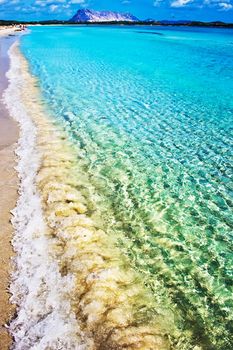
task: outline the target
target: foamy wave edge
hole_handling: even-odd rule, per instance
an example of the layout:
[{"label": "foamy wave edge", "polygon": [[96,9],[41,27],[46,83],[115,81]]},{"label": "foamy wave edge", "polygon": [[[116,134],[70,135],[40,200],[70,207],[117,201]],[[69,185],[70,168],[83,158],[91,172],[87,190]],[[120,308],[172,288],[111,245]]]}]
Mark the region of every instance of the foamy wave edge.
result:
[{"label": "foamy wave edge", "polygon": [[36,176],[40,163],[40,155],[36,148],[37,129],[20,99],[20,92],[24,82],[21,72],[20,61],[16,51],[19,43],[15,42],[9,50],[10,68],[7,74],[9,84],[4,94],[4,101],[12,118],[19,122],[20,136],[16,152],[18,163],[16,169],[20,180],[19,195],[16,207],[12,212],[13,216],[12,222],[15,232],[12,242],[16,254],[15,265],[10,290],[12,295],[11,302],[17,305],[17,316],[10,324],[9,330],[14,340],[12,348],[16,350],[37,349],[81,349],[86,349],[75,315],[71,310],[70,299],[70,294],[74,285],[72,274],[62,277],[57,263],[54,259],[52,249],[50,250],[51,241],[46,233],[47,228],[42,212],[41,200],[36,188]]}]

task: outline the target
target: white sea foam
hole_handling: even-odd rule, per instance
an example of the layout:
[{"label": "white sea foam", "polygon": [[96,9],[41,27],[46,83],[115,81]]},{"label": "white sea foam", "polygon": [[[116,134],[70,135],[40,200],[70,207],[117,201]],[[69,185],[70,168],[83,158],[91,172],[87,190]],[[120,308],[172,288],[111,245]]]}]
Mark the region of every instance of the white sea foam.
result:
[{"label": "white sea foam", "polygon": [[10,63],[10,69],[7,74],[9,85],[4,94],[4,101],[12,117],[20,124],[20,137],[16,152],[18,159],[17,171],[20,179],[19,197],[16,208],[12,211],[13,217],[12,221],[15,231],[13,244],[16,254],[14,271],[10,288],[12,294],[11,301],[17,305],[17,316],[10,324],[9,328],[14,340],[13,349],[17,350],[36,349],[86,349],[87,345],[83,340],[82,334],[70,305],[70,294],[74,285],[72,275],[61,276],[52,248],[52,239],[49,235],[43,217],[40,198],[35,185],[37,171],[40,164],[40,156],[36,148],[36,140],[37,130],[31,119],[20,98],[20,92],[24,82],[21,70],[20,59],[15,52],[16,43],[9,49]]}]

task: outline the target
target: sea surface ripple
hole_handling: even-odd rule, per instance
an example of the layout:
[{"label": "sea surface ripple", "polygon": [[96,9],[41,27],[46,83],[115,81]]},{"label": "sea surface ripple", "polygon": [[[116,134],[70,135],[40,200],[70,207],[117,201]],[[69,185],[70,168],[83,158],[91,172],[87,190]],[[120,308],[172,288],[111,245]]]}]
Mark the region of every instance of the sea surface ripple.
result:
[{"label": "sea surface ripple", "polygon": [[[233,106],[233,30],[185,28],[181,29],[145,28],[139,30],[132,27],[97,27],[67,26],[69,27],[32,28],[31,34],[22,38],[21,49],[28,61],[32,74],[36,76],[48,115],[65,130],[65,134],[75,151],[75,168],[88,178],[76,186],[86,201],[87,215],[102,229],[117,248],[148,291],[149,299],[164,311],[165,319],[169,309],[174,318],[177,329],[170,339],[175,349],[193,349],[224,350],[233,348],[233,281],[232,228],[233,224],[232,205],[232,160],[233,140],[232,136]],[[180,333],[186,340],[178,341]],[[65,235],[63,239],[69,241],[69,237]],[[52,155],[56,161],[56,152]]]}]

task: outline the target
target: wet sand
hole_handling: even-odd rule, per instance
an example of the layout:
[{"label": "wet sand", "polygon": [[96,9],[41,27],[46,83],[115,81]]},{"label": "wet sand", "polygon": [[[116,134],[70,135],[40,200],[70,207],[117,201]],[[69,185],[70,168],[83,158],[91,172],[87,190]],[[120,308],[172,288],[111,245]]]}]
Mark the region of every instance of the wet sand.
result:
[{"label": "wet sand", "polygon": [[11,216],[10,211],[15,207],[17,196],[17,176],[14,168],[16,164],[16,158],[14,152],[18,136],[18,124],[10,118],[6,109],[1,100],[3,91],[7,86],[7,81],[5,74],[8,69],[8,63],[7,50],[13,39],[3,38],[4,35],[9,34],[9,30],[3,31],[0,29],[0,103],[0,267],[1,265],[0,274],[0,349],[3,350],[9,349],[11,343],[11,339],[6,329],[5,325],[13,314],[14,310],[9,301],[8,287],[9,285],[9,275],[11,267],[11,258],[13,255],[12,247],[10,242],[12,238],[13,230],[12,226],[10,222]]}]

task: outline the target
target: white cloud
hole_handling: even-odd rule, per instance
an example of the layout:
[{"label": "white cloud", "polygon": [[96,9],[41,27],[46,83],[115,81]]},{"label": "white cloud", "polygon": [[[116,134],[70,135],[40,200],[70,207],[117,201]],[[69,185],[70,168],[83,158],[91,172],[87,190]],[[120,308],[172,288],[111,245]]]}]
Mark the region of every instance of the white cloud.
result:
[{"label": "white cloud", "polygon": [[233,5],[231,1],[232,0],[204,0],[203,4],[206,6],[218,9],[220,11],[228,11],[233,9]]},{"label": "white cloud", "polygon": [[218,4],[220,8],[220,10],[227,11],[233,9],[233,5],[232,5],[229,3],[223,2],[225,3],[222,2]]},{"label": "white cloud", "polygon": [[131,3],[131,1],[129,0],[123,0],[120,2],[124,5],[127,5]]},{"label": "white cloud", "polygon": [[[35,4],[38,8],[38,5],[44,13],[45,12],[47,8],[49,12],[53,13],[55,12],[60,13],[60,12],[68,10],[72,5],[78,4],[83,5],[85,4],[85,0],[72,0],[68,1],[64,0],[36,0],[35,3]],[[17,0],[13,0],[15,1]]]},{"label": "white cloud", "polygon": [[37,5],[41,7],[45,7],[49,5],[51,6],[49,7],[54,6],[58,6],[58,3],[63,3],[66,1],[64,0],[54,0],[56,1],[52,0],[36,0],[35,5]]},{"label": "white cloud", "polygon": [[192,0],[176,0],[172,2],[171,3],[171,7],[176,7],[174,8],[183,7],[192,2],[194,1]]},{"label": "white cloud", "polygon": [[81,4],[85,3],[85,0],[72,0],[68,3],[73,4]]},{"label": "white cloud", "polygon": [[56,10],[57,10],[59,6],[54,4],[52,4],[52,6],[51,4],[49,8],[51,12],[56,12]]},{"label": "white cloud", "polygon": [[175,8],[180,8],[185,7],[190,5],[193,7],[198,8],[202,8],[207,7],[214,8],[217,10],[224,11],[233,10],[233,0],[153,0],[153,6],[156,7],[161,7],[159,6],[170,4],[170,7]]},{"label": "white cloud", "polygon": [[155,0],[153,4],[153,6],[158,7],[162,4],[163,0]]}]

